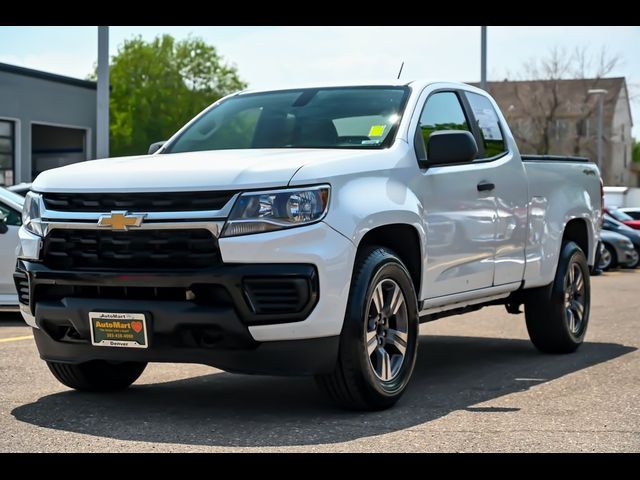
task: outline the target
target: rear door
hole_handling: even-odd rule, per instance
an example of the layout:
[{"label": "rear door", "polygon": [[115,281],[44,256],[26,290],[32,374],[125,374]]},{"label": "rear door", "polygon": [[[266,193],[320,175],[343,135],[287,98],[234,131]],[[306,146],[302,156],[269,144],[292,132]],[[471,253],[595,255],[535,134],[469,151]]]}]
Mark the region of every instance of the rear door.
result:
[{"label": "rear door", "polygon": [[478,157],[476,161],[483,168],[484,176],[494,187],[492,194],[496,207],[495,235],[493,244],[495,253],[494,257],[495,265],[493,284],[495,286],[522,281],[525,267],[525,247],[527,239],[527,207],[529,196],[526,172],[519,155],[515,153],[515,145],[510,146],[504,120],[500,118],[499,110],[489,97],[476,93],[465,91],[464,96],[469,115],[472,119],[474,130],[479,149]]}]

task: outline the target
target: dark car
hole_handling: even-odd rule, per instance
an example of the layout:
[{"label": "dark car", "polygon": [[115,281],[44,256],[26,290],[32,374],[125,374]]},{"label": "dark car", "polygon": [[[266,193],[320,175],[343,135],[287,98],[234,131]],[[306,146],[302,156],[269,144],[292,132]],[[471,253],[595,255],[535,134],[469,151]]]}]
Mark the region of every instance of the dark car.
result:
[{"label": "dark car", "polygon": [[635,220],[640,220],[640,207],[627,207],[623,208],[617,209],[622,212],[623,212],[631,217]]},{"label": "dark car", "polygon": [[604,271],[620,266],[626,268],[636,268],[640,262],[640,254],[635,248],[630,239],[625,236],[610,230],[602,229],[600,233],[600,242],[603,248],[597,266]]},{"label": "dark car", "polygon": [[640,230],[640,220],[637,220],[628,214],[618,209],[609,208],[611,209],[605,209],[605,212],[619,222],[620,222],[631,228],[636,230]]},{"label": "dark car", "polygon": [[[623,235],[629,239],[633,244],[635,249],[640,253],[640,233],[637,231],[620,222],[607,213],[604,214],[602,229],[612,231]],[[634,268],[637,264],[633,266]]]}]

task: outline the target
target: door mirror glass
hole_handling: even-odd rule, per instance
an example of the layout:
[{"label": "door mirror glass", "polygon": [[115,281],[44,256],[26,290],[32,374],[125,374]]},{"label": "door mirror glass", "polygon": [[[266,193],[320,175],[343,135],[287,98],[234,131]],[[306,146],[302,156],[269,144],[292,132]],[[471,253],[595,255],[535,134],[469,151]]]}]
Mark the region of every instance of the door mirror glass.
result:
[{"label": "door mirror glass", "polygon": [[8,226],[6,222],[6,217],[4,217],[0,216],[0,234],[4,234],[8,232]]}]

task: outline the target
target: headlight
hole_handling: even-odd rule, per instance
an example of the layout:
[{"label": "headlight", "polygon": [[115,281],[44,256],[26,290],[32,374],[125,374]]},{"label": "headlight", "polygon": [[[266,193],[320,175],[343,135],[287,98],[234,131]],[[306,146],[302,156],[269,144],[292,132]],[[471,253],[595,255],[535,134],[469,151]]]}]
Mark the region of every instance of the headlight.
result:
[{"label": "headlight", "polygon": [[22,223],[26,230],[32,233],[40,236],[44,236],[44,225],[41,219],[41,211],[42,199],[41,195],[33,192],[28,192],[25,198],[22,214]]},{"label": "headlight", "polygon": [[310,224],[321,220],[326,213],[328,205],[330,189],[329,184],[320,186],[259,192],[249,192],[241,195],[235,203],[221,236],[226,237],[265,232]]},{"label": "headlight", "polygon": [[618,240],[618,243],[623,246],[629,248],[633,248],[633,243],[628,239],[622,239]]}]

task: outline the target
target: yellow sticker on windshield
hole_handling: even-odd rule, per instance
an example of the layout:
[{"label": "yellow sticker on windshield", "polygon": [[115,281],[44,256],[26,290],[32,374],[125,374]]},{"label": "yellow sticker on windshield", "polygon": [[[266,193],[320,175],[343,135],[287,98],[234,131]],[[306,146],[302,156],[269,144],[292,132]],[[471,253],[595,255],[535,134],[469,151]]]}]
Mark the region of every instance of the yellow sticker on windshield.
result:
[{"label": "yellow sticker on windshield", "polygon": [[377,137],[382,136],[386,127],[386,125],[372,125],[370,129],[368,136],[371,137]]}]

